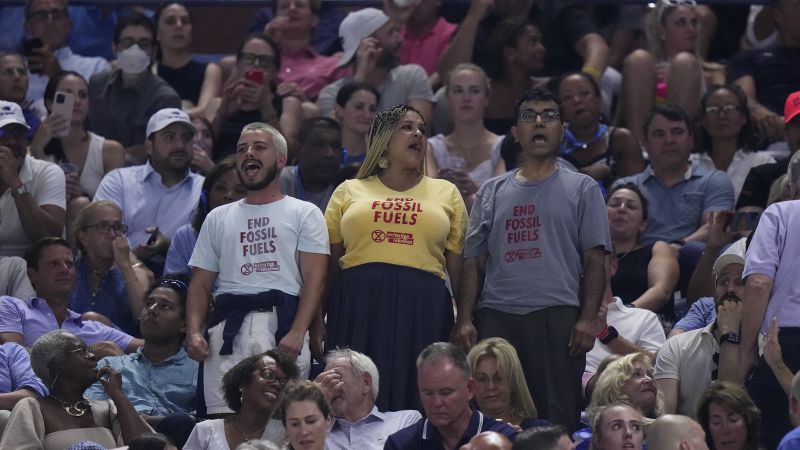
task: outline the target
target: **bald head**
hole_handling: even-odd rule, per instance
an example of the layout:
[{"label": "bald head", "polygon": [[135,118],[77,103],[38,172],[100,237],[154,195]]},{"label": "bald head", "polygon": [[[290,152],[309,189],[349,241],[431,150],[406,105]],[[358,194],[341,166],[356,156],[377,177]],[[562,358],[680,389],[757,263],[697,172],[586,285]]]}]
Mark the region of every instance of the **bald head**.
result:
[{"label": "bald head", "polygon": [[476,435],[465,445],[460,448],[460,450],[511,450],[512,446],[512,442],[505,436],[499,433],[491,431],[483,432]]},{"label": "bald head", "polygon": [[654,421],[647,429],[647,446],[648,450],[676,450],[680,448],[682,450],[708,450],[705,438],[705,434],[701,426],[689,417],[678,415],[663,415]]}]

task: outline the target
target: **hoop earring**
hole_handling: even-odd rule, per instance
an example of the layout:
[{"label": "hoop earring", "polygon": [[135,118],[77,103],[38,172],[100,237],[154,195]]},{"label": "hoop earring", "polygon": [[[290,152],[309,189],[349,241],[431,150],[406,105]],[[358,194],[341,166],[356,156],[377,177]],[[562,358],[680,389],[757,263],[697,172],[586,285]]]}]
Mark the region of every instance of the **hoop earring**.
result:
[{"label": "hoop earring", "polygon": [[58,377],[59,377],[60,373],[57,373],[56,375],[48,387],[48,391],[52,391],[54,386],[57,381]]},{"label": "hoop earring", "polygon": [[378,161],[378,167],[382,169],[387,169],[390,167],[390,163],[388,159],[386,157],[382,156]]}]

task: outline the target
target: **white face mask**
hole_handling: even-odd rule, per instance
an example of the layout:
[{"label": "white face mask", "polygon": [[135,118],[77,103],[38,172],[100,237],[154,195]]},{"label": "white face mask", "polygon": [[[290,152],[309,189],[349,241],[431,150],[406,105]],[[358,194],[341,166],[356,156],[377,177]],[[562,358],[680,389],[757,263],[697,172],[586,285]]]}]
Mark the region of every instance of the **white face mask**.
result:
[{"label": "white face mask", "polygon": [[145,71],[149,66],[151,62],[150,55],[143,50],[138,45],[134,45],[118,53],[117,58],[118,64],[123,73],[131,75],[136,75]]}]

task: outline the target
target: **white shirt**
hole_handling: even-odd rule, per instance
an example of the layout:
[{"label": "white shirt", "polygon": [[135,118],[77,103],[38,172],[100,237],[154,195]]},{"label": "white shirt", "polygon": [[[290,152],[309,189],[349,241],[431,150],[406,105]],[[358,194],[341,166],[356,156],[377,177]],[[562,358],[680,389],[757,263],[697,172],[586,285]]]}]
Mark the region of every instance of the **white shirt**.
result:
[{"label": "white shirt", "polygon": [[[769,163],[774,163],[775,159],[767,152],[755,152],[739,149],[734,155],[733,159],[726,172],[731,179],[734,189],[734,199],[737,201],[747,176],[752,168],[761,165]],[[707,153],[691,153],[690,160],[693,165],[710,171],[716,169],[712,159]]]},{"label": "white shirt", "polygon": [[[74,54],[70,48],[66,46],[54,51],[54,55],[58,61],[62,70],[67,71],[73,71],[78,73],[88,81],[94,74],[110,68],[108,61],[101,57],[88,57]],[[29,83],[29,87],[27,95],[27,100],[32,101],[42,100],[46,86],[49,81],[49,77],[38,74],[33,74],[28,72]]]}]

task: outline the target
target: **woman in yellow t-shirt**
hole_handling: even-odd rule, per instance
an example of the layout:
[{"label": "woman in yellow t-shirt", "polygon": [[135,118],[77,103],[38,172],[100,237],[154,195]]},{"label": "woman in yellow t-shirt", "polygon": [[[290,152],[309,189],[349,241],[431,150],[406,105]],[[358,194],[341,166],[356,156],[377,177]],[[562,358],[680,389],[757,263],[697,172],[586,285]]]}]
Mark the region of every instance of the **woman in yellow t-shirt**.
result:
[{"label": "woman in yellow t-shirt", "polygon": [[425,176],[425,154],[427,150],[426,124],[420,113],[409,106],[399,105],[377,114],[368,135],[367,156],[355,179],[343,182],[334,192],[325,214],[331,242],[331,269],[328,277],[332,286],[327,307],[328,348],[347,347],[365,353],[373,359],[379,369],[381,390],[376,403],[380,411],[416,408],[419,404],[416,382],[415,360],[419,352],[430,343],[447,340],[453,323],[452,297],[445,284],[445,278],[448,274],[456,294],[467,219],[466,209],[458,189],[451,182]]}]

